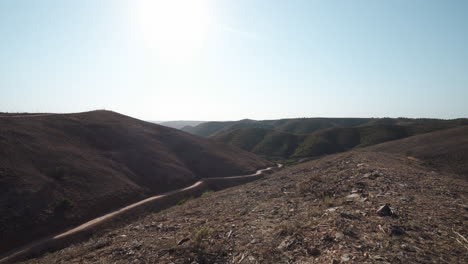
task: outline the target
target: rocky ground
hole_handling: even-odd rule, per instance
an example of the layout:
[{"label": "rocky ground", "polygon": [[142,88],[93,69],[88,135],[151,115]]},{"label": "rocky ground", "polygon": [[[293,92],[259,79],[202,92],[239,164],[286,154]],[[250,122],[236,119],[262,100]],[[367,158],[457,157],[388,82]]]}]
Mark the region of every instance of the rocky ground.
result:
[{"label": "rocky ground", "polygon": [[419,160],[398,155],[373,152],[349,152],[312,161],[275,173],[255,182],[214,193],[210,193],[167,210],[149,215],[122,228],[80,244],[30,260],[26,263],[240,263],[454,263],[468,263],[468,184],[466,179],[424,167]]}]

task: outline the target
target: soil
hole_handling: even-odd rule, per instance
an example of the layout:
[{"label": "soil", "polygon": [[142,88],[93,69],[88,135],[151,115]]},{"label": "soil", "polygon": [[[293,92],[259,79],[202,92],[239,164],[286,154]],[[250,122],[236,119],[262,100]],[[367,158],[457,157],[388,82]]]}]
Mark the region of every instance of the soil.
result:
[{"label": "soil", "polygon": [[273,164],[251,153],[229,146],[191,135],[181,131],[139,120],[110,111],[94,111],[84,113],[72,114],[0,115],[0,254],[40,238],[58,233],[106,213],[154,195],[189,186],[202,178],[244,175]]},{"label": "soil", "polygon": [[465,178],[444,170],[435,170],[422,160],[401,154],[370,151],[355,151],[329,156],[288,168],[251,183],[206,195],[158,213],[150,214],[128,225],[82,243],[32,259],[25,263],[240,263],[461,263],[468,263],[468,198],[468,184]]}]

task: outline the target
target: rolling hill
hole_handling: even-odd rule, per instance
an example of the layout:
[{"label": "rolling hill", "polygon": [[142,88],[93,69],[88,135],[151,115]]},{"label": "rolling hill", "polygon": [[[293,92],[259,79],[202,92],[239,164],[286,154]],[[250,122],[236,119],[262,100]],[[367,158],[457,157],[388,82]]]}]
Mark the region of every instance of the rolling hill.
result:
[{"label": "rolling hill", "polygon": [[468,125],[456,128],[448,129],[422,135],[411,137],[396,141],[376,145],[366,149],[366,151],[383,152],[394,153],[407,156],[411,159],[415,159],[423,161],[425,165],[433,168],[463,176],[468,180]]},{"label": "rolling hill", "polygon": [[172,121],[156,122],[152,122],[155,123],[165,126],[177,129],[182,129],[183,127],[190,126],[196,126],[202,123],[204,123],[204,121],[186,121],[180,120],[182,121]]},{"label": "rolling hill", "polygon": [[[95,239],[72,245],[67,248],[37,257],[25,262],[29,264],[66,262],[72,264],[113,263],[159,263],[163,264],[184,263],[362,263],[467,263],[468,232],[466,228],[468,213],[468,183],[466,179],[428,165],[427,161],[447,156],[440,160],[440,165],[457,153],[465,153],[468,148],[467,126],[419,135],[362,149],[331,155],[290,167],[254,182],[217,192],[145,217],[113,230]],[[451,163],[451,167],[458,168],[463,163]],[[407,151],[411,151],[416,158],[408,158]]]},{"label": "rolling hill", "polygon": [[208,137],[217,135],[219,133],[223,133],[245,128],[259,128],[270,129],[295,134],[308,134],[319,130],[333,127],[350,126],[355,126],[364,124],[372,121],[372,118],[297,118],[295,119],[263,120],[259,121],[255,120],[245,119],[237,121],[215,122],[206,122],[196,126],[187,126],[182,128],[182,130],[198,136]]},{"label": "rolling hill", "polygon": [[219,132],[211,138],[221,142],[227,143],[266,157],[287,158],[313,157],[328,154],[345,151],[353,148],[357,148],[369,146],[392,140],[404,138],[410,136],[456,126],[465,123],[461,122],[448,120],[450,121],[442,121],[423,123],[410,123],[398,125],[373,123],[368,125],[345,127],[336,127],[318,130],[310,134],[294,134],[271,129],[261,128],[244,128],[235,130],[228,132]]},{"label": "rolling hill", "polygon": [[12,115],[0,117],[0,238],[0,252],[10,249],[27,241],[63,230],[111,210],[149,196],[186,186],[204,177],[243,175],[272,164],[251,153],[214,141],[194,136],[178,130],[142,121],[110,111],[94,111],[78,114]]}]

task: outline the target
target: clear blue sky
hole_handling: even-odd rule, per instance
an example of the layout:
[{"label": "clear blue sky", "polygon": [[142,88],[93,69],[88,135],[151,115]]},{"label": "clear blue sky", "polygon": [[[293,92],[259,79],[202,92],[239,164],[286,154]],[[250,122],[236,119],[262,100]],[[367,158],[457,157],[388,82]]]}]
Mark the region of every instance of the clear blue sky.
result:
[{"label": "clear blue sky", "polygon": [[190,0],[144,1],[102,0],[2,0],[0,6],[0,111],[55,112],[77,112],[104,108],[148,120],[201,120],[270,119],[290,117],[379,117],[390,116],[454,118],[468,116],[468,1],[464,0],[367,0],[322,0]]}]

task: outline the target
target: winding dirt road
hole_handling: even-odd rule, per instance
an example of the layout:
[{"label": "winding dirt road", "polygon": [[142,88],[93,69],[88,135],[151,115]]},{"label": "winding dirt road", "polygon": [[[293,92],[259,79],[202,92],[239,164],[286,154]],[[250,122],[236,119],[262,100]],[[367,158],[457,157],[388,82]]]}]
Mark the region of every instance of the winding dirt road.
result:
[{"label": "winding dirt road", "polygon": [[[202,186],[210,182],[215,182],[219,183],[226,182],[233,186],[242,183],[236,183],[235,180],[255,180],[265,172],[273,169],[276,167],[271,167],[262,169],[253,174],[240,176],[223,177],[207,178],[203,178],[192,185],[188,187],[176,190],[159,195],[151,197],[127,206],[107,214],[89,221],[79,226],[62,233],[44,238],[5,254],[1,256],[0,263],[11,263],[22,260],[34,254],[40,254],[49,250],[57,250],[66,247],[67,245],[88,239],[91,233],[100,227],[104,229],[104,225],[124,214],[140,209],[144,209],[144,206],[157,202],[166,203],[173,203],[175,199],[170,199],[189,193],[198,189],[203,191]],[[282,168],[283,164],[277,164],[277,168]]]}]

